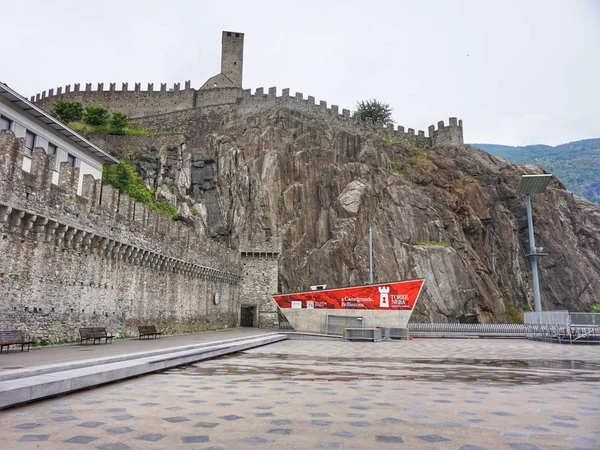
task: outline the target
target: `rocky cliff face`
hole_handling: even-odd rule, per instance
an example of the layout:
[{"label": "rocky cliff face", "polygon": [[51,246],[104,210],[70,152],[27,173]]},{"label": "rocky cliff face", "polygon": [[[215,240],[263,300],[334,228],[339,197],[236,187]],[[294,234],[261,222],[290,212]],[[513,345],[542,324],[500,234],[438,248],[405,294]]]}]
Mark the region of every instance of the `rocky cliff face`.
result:
[{"label": "rocky cliff face", "polygon": [[[168,180],[169,193],[184,201],[183,209],[195,211],[188,217],[211,236],[237,246],[241,237],[280,240],[282,245],[278,288],[282,292],[305,290],[311,284],[327,284],[331,287],[366,283],[368,279],[368,227],[373,227],[375,282],[423,277],[427,286],[412,320],[501,322],[518,320],[519,312],[532,308],[530,264],[525,256],[528,250],[525,199],[514,194],[521,174],[542,172],[538,167],[513,165],[469,146],[422,148],[415,142],[355,127],[348,123],[283,107],[245,109],[232,107],[219,113],[193,110],[167,117],[141,120],[148,129],[181,131],[181,141],[155,144],[132,137],[126,147],[149,184],[160,188]],[[561,183],[555,180],[546,193],[534,197],[533,204],[537,243],[550,253],[539,262],[543,308],[589,311],[600,291],[600,207],[566,192]],[[125,144],[108,141],[109,147],[122,149]]]}]

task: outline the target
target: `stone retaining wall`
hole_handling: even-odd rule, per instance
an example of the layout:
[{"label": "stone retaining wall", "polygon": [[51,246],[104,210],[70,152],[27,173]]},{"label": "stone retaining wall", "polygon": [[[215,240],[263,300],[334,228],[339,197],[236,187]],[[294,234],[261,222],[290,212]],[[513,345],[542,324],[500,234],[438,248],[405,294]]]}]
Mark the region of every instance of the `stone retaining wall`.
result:
[{"label": "stone retaining wall", "polygon": [[[79,326],[105,326],[118,335],[132,335],[140,324],[155,324],[164,332],[181,332],[237,325],[239,318],[239,288],[241,273],[238,253],[196,234],[186,226],[158,214],[88,175],[84,176],[82,195],[76,195],[80,169],[61,163],[58,185],[51,184],[55,158],[40,148],[34,148],[30,173],[23,172],[24,142],[9,132],[1,131],[0,140],[0,329],[21,329],[34,338],[44,338],[51,341],[74,340]],[[217,292],[220,302],[213,301]]]}]

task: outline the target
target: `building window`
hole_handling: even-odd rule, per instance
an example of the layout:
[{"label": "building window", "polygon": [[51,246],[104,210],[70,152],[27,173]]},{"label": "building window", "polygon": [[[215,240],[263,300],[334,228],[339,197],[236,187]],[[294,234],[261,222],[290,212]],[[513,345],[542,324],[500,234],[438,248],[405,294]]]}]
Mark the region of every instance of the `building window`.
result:
[{"label": "building window", "polygon": [[48,149],[47,153],[50,155],[54,155],[57,156],[57,151],[58,149],[56,145],[52,143],[48,143]]},{"label": "building window", "polygon": [[27,129],[25,136],[25,142],[26,152],[28,155],[32,155],[33,147],[34,149],[36,135],[30,131],[28,130]]},{"label": "building window", "polygon": [[67,161],[73,168],[74,166],[75,168],[76,160],[75,156],[71,155],[72,154],[67,154]]},{"label": "building window", "polygon": [[11,128],[12,122],[13,121],[8,118],[2,115],[0,115],[0,130],[10,130]]}]

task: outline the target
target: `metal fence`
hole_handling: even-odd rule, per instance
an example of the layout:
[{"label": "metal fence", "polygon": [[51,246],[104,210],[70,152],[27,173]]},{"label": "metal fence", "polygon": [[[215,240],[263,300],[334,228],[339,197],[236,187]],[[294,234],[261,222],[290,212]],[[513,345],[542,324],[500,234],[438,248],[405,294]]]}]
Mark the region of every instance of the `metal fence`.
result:
[{"label": "metal fence", "polygon": [[279,329],[286,330],[295,330],[289,321],[280,321],[279,324]]},{"label": "metal fence", "polygon": [[524,314],[525,325],[527,326],[529,338],[562,343],[589,343],[600,344],[600,314],[596,313],[570,313],[567,311],[552,311],[550,312],[529,312]]},{"label": "metal fence", "polygon": [[408,340],[410,335],[410,330],[407,328],[388,328],[389,338],[391,339],[395,339]]},{"label": "metal fence", "polygon": [[342,332],[344,342],[345,341],[351,341],[360,340],[378,342],[382,340],[382,328],[344,328]]},{"label": "metal fence", "polygon": [[570,315],[570,321],[571,325],[576,326],[600,326],[600,313],[573,313],[573,311]]},{"label": "metal fence", "polygon": [[339,315],[327,314],[326,318],[325,333],[335,335],[343,335],[343,328],[364,328],[364,322],[363,317],[357,317],[345,316]]},{"label": "metal fence", "polygon": [[412,335],[419,333],[434,333],[438,334],[443,333],[479,334],[514,335],[520,335],[525,336],[527,331],[525,324],[475,324],[453,323],[409,323],[408,326]]},{"label": "metal fence", "polygon": [[568,326],[569,322],[569,312],[565,310],[559,311],[528,312],[524,312],[524,325],[555,325]]}]

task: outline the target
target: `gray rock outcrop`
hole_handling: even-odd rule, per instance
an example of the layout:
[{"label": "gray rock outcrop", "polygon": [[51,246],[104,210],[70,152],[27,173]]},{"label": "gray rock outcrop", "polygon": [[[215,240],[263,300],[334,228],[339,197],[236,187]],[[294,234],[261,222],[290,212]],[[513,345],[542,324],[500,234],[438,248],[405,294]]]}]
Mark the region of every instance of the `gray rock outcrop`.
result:
[{"label": "gray rock outcrop", "polygon": [[[206,234],[236,247],[241,236],[281,239],[282,247],[279,276],[280,292],[304,290],[311,284],[326,284],[331,287],[366,283],[368,279],[368,226],[374,227],[375,282],[423,277],[427,285],[412,320],[500,322],[517,321],[521,312],[532,308],[530,266],[526,256],[528,246],[524,198],[516,196],[515,189],[522,173],[542,173],[538,167],[513,165],[467,145],[426,148],[413,140],[359,127],[346,122],[283,107],[231,108],[218,114],[213,111],[191,110],[168,119],[152,118],[139,120],[148,129],[181,131],[181,141],[171,158],[166,147],[141,145],[139,138],[130,138],[133,147],[146,146],[144,150],[130,153],[148,183],[158,188],[166,179],[175,188],[170,191],[197,213],[197,226],[203,227]],[[589,311],[600,293],[600,207],[567,192],[557,179],[544,194],[535,196],[533,204],[537,242],[550,253],[539,262],[543,308]],[[108,139],[108,147],[117,147]]]}]

